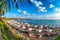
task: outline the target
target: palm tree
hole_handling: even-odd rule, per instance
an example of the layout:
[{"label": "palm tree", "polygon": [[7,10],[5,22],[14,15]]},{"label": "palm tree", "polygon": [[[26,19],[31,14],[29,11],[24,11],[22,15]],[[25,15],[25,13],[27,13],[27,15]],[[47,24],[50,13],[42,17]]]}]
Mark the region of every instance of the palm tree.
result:
[{"label": "palm tree", "polygon": [[[11,0],[0,0],[0,16],[4,15],[5,12],[10,11],[10,4]],[[17,5],[18,0],[12,0],[13,2],[13,9],[15,5],[18,10],[18,3]],[[22,6],[24,7],[24,0],[19,0]],[[30,0],[26,0],[30,3],[28,4],[32,4]],[[7,5],[8,3],[8,6]],[[7,9],[8,8],[8,11]]]}]

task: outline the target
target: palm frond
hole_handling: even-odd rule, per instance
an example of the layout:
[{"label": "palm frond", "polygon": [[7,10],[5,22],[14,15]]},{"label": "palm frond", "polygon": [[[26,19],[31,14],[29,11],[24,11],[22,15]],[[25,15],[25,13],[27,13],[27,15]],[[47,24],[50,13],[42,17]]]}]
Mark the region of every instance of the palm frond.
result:
[{"label": "palm frond", "polygon": [[6,10],[2,10],[2,15],[4,15],[5,11]]},{"label": "palm frond", "polygon": [[3,1],[1,1],[0,6],[0,15],[4,15],[5,11],[5,2]]},{"label": "palm frond", "polygon": [[8,11],[10,11],[10,0],[8,2]]},{"label": "palm frond", "polygon": [[15,5],[18,10],[18,4],[16,3]]},{"label": "palm frond", "polygon": [[24,5],[24,0],[20,0],[20,1],[22,5],[23,7]]},{"label": "palm frond", "polygon": [[[10,6],[11,8],[10,1],[12,0],[6,0],[8,1],[2,0],[0,0],[0,14],[1,12],[4,16],[5,10],[7,13],[7,10],[10,11]],[[13,3],[12,4],[14,9],[14,4],[15,6],[18,10],[18,3],[17,2],[18,0],[13,0]],[[24,0],[19,0],[21,4],[23,7],[24,5]],[[31,4],[33,3],[29,0],[27,0],[29,4]]]},{"label": "palm frond", "polygon": [[29,0],[27,1],[31,4],[33,3]]},{"label": "palm frond", "polygon": [[17,0],[14,0],[14,4],[18,3],[17,2]]},{"label": "palm frond", "polygon": [[14,1],[12,1],[12,8],[14,8]]},{"label": "palm frond", "polygon": [[17,0],[14,0],[14,4],[18,10],[18,7]]},{"label": "palm frond", "polygon": [[4,15],[5,11],[6,10],[0,10],[0,15]]}]

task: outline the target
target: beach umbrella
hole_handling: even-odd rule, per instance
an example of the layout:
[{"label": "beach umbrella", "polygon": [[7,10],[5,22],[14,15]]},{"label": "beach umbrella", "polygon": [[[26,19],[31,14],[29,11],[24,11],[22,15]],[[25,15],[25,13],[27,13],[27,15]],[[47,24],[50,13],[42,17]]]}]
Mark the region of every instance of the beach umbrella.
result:
[{"label": "beach umbrella", "polygon": [[40,28],[43,28],[43,25],[41,25]]},{"label": "beach umbrella", "polygon": [[52,27],[55,28],[55,26]]},{"label": "beach umbrella", "polygon": [[38,27],[36,24],[34,27]]},{"label": "beach umbrella", "polygon": [[52,32],[52,29],[47,29],[47,32]]},{"label": "beach umbrella", "polygon": [[26,25],[29,27],[32,25],[28,24]]},{"label": "beach umbrella", "polygon": [[28,31],[32,31],[33,29],[32,28],[28,28]]},{"label": "beach umbrella", "polygon": [[22,25],[22,29],[26,29],[25,25]]},{"label": "beach umbrella", "polygon": [[35,31],[42,32],[42,30],[40,29],[38,29]]}]

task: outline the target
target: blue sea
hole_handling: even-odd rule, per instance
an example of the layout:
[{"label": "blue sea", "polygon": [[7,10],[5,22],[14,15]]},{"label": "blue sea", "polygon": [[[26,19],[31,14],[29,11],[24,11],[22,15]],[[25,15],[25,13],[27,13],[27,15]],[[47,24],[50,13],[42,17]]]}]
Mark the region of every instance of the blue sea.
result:
[{"label": "blue sea", "polygon": [[40,26],[41,25],[48,25],[49,26],[50,25],[60,27],[60,20],[16,20],[19,22],[28,23],[28,24]]}]

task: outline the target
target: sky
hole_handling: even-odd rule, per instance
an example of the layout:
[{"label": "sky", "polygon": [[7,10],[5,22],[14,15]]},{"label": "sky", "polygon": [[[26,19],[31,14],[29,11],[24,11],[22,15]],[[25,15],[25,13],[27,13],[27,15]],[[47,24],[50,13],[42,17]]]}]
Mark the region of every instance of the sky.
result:
[{"label": "sky", "polygon": [[27,0],[24,0],[24,7],[22,6],[19,0],[17,0],[18,8],[19,9],[16,9],[15,5],[13,9],[12,5],[13,7],[12,2],[13,4],[12,0],[11,0],[10,4],[11,2],[11,5],[10,10],[11,8],[10,12],[6,12],[4,16],[10,18],[24,18],[37,19],[60,19],[60,0],[29,0],[33,3],[31,4],[29,4]]}]

